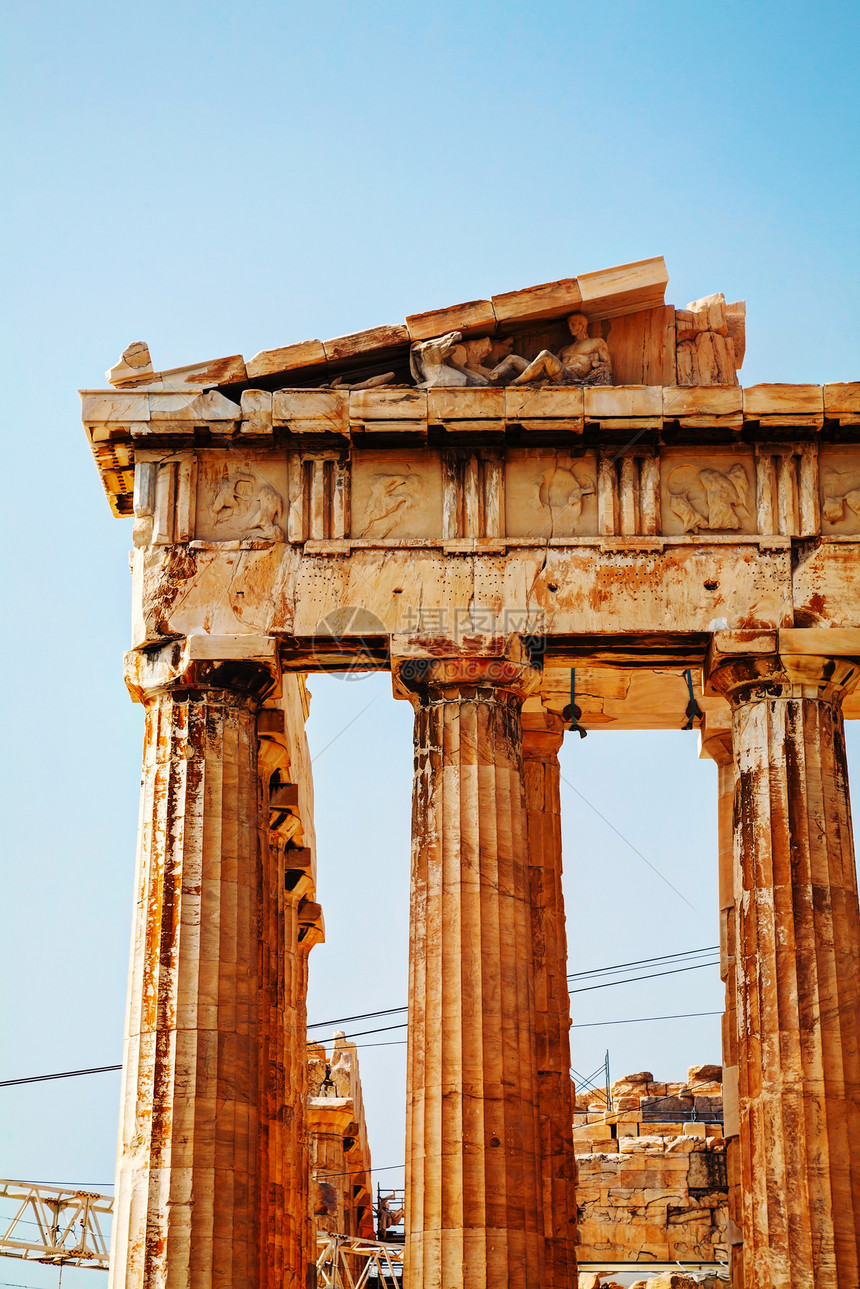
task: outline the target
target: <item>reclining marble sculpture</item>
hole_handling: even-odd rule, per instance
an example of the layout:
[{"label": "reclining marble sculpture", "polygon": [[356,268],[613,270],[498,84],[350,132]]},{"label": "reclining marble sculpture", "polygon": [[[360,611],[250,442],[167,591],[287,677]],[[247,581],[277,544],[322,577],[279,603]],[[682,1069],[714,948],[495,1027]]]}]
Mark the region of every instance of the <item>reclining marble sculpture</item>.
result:
[{"label": "reclining marble sculpture", "polygon": [[[512,352],[513,338],[495,342],[489,337],[466,340],[456,331],[411,345],[410,368],[418,389],[466,386],[548,384],[585,387],[612,384],[612,368],[609,350],[604,338],[588,336],[588,319],[583,313],[573,313],[566,320],[574,342],[562,348],[557,355],[544,348],[531,360]],[[500,357],[493,367],[485,366],[485,358]]]}]

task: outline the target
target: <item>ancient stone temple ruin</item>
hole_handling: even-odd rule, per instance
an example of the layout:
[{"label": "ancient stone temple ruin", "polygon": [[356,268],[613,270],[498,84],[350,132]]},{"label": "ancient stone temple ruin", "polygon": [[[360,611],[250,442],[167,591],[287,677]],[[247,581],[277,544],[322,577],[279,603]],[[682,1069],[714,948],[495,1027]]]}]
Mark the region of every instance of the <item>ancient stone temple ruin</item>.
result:
[{"label": "ancient stone temple ruin", "polygon": [[309,1158],[311,1185],[311,1211],[316,1231],[375,1239],[374,1213],[369,1146],[356,1047],[338,1031],[330,1057],[322,1044],[310,1043],[307,1050],[309,1073],[307,1110],[309,1137]]},{"label": "ancient stone temple ruin", "polygon": [[729,1260],[726,1151],[720,1066],[691,1067],[686,1083],[659,1082],[646,1070],[614,1082],[610,1089],[576,1093],[574,1143],[578,1166],[577,1197],[579,1216],[578,1256],[582,1265],[605,1263],[646,1268],[650,1264],[727,1264]]},{"label": "ancient stone temple ruin", "polygon": [[306,1286],[310,1252],[305,996],[309,950],[321,937],[303,675],[356,667],[391,671],[394,696],[415,708],[415,764],[411,871],[405,1277],[408,1289],[575,1285],[577,1207],[561,869],[558,749],[566,731],[695,727],[718,770],[727,1230],[735,1287],[860,1285],[860,927],[842,720],[860,715],[860,384],[739,386],[745,308],[712,294],[679,310],[664,302],[668,275],[658,258],[410,316],[402,324],[159,372],[140,342],[109,372],[110,389],[83,392],[83,419],[113,512],[133,519],[133,624],[126,683],[146,714],[142,801],[110,1286]]}]

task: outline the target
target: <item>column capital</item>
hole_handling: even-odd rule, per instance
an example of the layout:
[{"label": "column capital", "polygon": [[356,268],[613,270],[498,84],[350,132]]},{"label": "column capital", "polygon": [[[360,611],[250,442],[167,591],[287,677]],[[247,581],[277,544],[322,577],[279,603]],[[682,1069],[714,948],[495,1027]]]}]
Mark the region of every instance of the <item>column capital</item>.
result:
[{"label": "column capital", "polygon": [[274,639],[254,635],[242,636],[219,636],[193,635],[146,648],[127,652],[124,659],[124,679],[133,701],[144,703],[159,692],[222,690],[234,693],[239,700],[260,702],[279,687],[280,675]]},{"label": "column capital", "polygon": [[792,628],[766,631],[718,631],[713,635],[704,666],[705,695],[722,694],[734,708],[747,703],[779,698],[805,698],[837,703],[860,679],[860,629],[797,629]]},{"label": "column capital", "polygon": [[467,692],[474,698],[476,690],[493,690],[509,695],[520,702],[540,689],[541,672],[533,663],[527,647],[519,636],[494,637],[477,635],[458,643],[450,640],[401,635],[392,635],[390,652],[394,697],[408,699],[415,707],[426,703],[431,697],[453,699]]}]

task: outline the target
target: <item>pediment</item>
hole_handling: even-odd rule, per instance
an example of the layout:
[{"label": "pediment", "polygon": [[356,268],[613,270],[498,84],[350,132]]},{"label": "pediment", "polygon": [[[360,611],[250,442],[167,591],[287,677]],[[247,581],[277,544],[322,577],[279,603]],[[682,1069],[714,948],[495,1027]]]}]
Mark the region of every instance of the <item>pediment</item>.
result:
[{"label": "pediment", "polygon": [[[134,342],[107,375],[112,387],[123,390],[146,388],[151,393],[219,389],[234,403],[249,389],[368,388],[425,388],[486,385],[515,386],[541,354],[561,355],[559,373],[548,360],[525,383],[534,388],[549,385],[738,385],[736,372],[743,360],[745,307],[714,293],[680,310],[664,302],[668,276],[663,258],[657,257],[408,315],[402,323],[384,325],[327,340],[304,339],[263,351],[247,361],[239,354],[168,370],[155,370],[146,342]],[[581,350],[595,354],[594,361],[576,358],[565,366],[572,342],[568,317],[583,316]]]}]

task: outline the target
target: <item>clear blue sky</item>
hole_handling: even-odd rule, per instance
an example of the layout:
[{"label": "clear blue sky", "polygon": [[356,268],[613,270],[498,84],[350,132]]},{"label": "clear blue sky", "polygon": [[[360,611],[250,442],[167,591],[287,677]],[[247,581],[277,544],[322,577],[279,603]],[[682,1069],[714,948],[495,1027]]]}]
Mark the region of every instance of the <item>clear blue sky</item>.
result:
[{"label": "clear blue sky", "polygon": [[[103,387],[105,370],[131,340],[146,339],[163,367],[401,320],[404,314],[663,253],[671,276],[667,299],[678,305],[715,290],[748,301],[748,351],[742,382],[858,380],[858,11],[856,5],[778,3],[391,3],[17,5],[8,12],[4,59],[4,278],[10,303],[2,348],[6,417],[2,478],[6,588],[3,771],[3,1077],[110,1063],[120,1058],[142,720],[120,681],[129,605],[129,522],[111,519],[79,424],[78,386]],[[566,787],[564,827],[572,969],[715,942],[715,769],[697,761],[694,735],[646,736],[600,735],[564,748],[564,773],[701,911],[695,915]],[[404,1002],[411,717],[379,676],[354,685],[316,681],[310,743],[319,750],[372,698],[376,701],[318,760],[320,884],[330,941],[312,957],[312,1020]],[[118,1077],[108,1075],[1,1092],[0,1175],[101,1183],[112,1180]],[[589,1073],[610,1046],[614,1071],[646,1067],[667,1078],[719,1054],[716,1020],[574,1030],[574,1066]],[[719,1008],[721,990],[712,972],[587,994],[574,1010],[577,1022]],[[402,1162],[403,1048],[365,1048],[362,1052],[374,1159],[379,1166]],[[56,1272],[6,1262],[2,1280],[53,1286]]]}]

